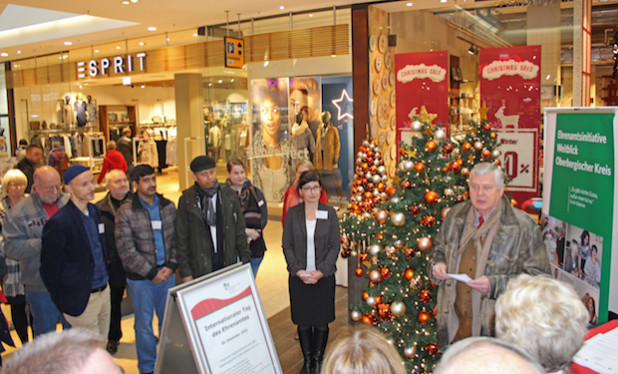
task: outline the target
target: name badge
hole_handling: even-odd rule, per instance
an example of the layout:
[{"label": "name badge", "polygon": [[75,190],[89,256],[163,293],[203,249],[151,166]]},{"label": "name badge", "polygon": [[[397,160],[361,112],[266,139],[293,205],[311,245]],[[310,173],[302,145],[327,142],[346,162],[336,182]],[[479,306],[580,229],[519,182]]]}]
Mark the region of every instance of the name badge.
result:
[{"label": "name badge", "polygon": [[99,234],[104,234],[105,232],[105,227],[104,223],[99,223],[98,226],[98,230]]},{"label": "name badge", "polygon": [[158,220],[154,221],[151,221],[151,225],[153,230],[161,230],[162,228],[162,221]]},{"label": "name badge", "polygon": [[261,207],[264,205],[264,201],[262,200],[261,199],[258,203],[258,206]]},{"label": "name badge", "polygon": [[322,210],[317,210],[316,213],[316,219],[328,220],[328,211]]}]

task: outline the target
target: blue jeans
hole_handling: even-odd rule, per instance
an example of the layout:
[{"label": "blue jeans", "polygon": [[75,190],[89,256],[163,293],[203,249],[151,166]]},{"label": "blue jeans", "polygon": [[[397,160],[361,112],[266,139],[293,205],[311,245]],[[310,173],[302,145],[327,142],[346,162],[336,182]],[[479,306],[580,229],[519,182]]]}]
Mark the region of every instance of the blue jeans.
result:
[{"label": "blue jeans", "polygon": [[153,314],[153,309],[156,313],[158,320],[159,333],[161,332],[168,290],[175,286],[175,275],[172,275],[167,282],[163,282],[156,284],[149,280],[135,280],[127,279],[128,287],[134,310],[134,324],[136,344],[136,348],[138,360],[138,368],[141,373],[153,372],[156,360],[156,346],[157,342],[152,328]]},{"label": "blue jeans", "polygon": [[59,311],[50,296],[48,292],[38,292],[26,291],[25,294],[27,303],[29,304],[33,320],[32,323],[33,333],[34,339],[38,336],[49,332],[56,331],[56,326],[60,318],[64,330],[72,328]]},{"label": "blue jeans", "polygon": [[258,269],[263,259],[263,257],[259,257],[255,258],[252,257],[250,260],[250,264],[253,271],[254,277],[254,279],[257,275]]}]

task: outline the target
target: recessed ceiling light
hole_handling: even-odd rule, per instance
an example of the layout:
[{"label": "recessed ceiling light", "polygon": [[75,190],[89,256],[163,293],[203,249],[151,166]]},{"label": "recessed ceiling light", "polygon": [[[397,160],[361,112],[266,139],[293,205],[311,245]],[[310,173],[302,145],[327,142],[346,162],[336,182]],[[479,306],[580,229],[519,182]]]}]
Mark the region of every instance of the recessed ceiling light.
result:
[{"label": "recessed ceiling light", "polygon": [[193,33],[193,37],[198,37],[198,34],[197,33]]},{"label": "recessed ceiling light", "polygon": [[212,86],[212,82],[211,81],[208,85],[210,88]]},{"label": "recessed ceiling light", "polygon": [[282,10],[285,9],[285,8],[282,4],[279,8]]},{"label": "recessed ceiling light", "polygon": [[223,81],[222,80],[218,80],[218,82],[220,85]]},{"label": "recessed ceiling light", "polygon": [[231,84],[232,83],[235,81],[233,77],[231,80]]},{"label": "recessed ceiling light", "polygon": [[269,61],[265,61],[264,63],[264,67],[268,66],[269,65]]},{"label": "recessed ceiling light", "polygon": [[448,1],[446,0],[440,0],[441,3],[445,3]]},{"label": "recessed ceiling light", "polygon": [[21,54],[21,50],[17,50],[16,52],[17,54]]},{"label": "recessed ceiling light", "polygon": [[405,4],[407,5],[405,6],[409,7],[413,6],[413,3],[411,2],[409,2]]},{"label": "recessed ceiling light", "polygon": [[145,88],[145,85],[143,84],[142,83],[141,88]]},{"label": "recessed ceiling light", "polygon": [[0,52],[0,56],[3,57],[7,57],[8,55],[8,53],[6,52],[2,52],[1,54]]},{"label": "recessed ceiling light", "polygon": [[313,14],[309,14],[309,17],[313,17]]},{"label": "recessed ceiling light", "polygon": [[101,52],[97,49],[98,50],[94,50],[94,53],[98,53]]},{"label": "recessed ceiling light", "polygon": [[130,5],[130,2],[127,0],[125,0],[121,2],[123,3],[121,4],[126,5]]},{"label": "recessed ceiling light", "polygon": [[122,48],[119,46],[114,47],[118,50],[119,50]]},{"label": "recessed ceiling light", "polygon": [[71,41],[66,41],[65,40],[64,45],[69,46],[73,44]]},{"label": "recessed ceiling light", "polygon": [[139,2],[139,0],[130,0],[130,2],[134,4]]},{"label": "recessed ceiling light", "polygon": [[152,26],[148,27],[148,30],[151,31],[156,31],[157,29],[156,27]]},{"label": "recessed ceiling light", "polygon": [[139,45],[142,46],[146,43],[143,42],[139,42]]}]

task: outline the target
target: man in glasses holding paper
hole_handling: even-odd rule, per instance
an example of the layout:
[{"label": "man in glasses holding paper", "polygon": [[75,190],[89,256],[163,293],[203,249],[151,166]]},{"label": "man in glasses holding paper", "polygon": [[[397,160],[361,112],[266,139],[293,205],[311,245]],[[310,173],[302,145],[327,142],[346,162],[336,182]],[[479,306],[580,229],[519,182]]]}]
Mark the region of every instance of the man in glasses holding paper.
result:
[{"label": "man in glasses holding paper", "polygon": [[439,284],[437,306],[438,340],[443,351],[451,343],[472,336],[494,336],[494,304],[511,278],[523,273],[534,275],[550,273],[550,266],[539,226],[525,212],[512,207],[504,192],[504,175],[501,168],[491,163],[481,163],[474,167],[468,180],[470,200],[454,206],[447,215],[436,239],[429,266],[433,282]]}]

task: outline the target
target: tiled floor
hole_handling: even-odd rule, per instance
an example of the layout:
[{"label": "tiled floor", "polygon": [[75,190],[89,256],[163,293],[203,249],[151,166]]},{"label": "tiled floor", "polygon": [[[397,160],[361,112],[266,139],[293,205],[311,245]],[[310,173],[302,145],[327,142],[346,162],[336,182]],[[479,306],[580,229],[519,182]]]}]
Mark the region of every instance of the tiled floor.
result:
[{"label": "tiled floor", "polygon": [[[256,281],[265,314],[269,319],[269,323],[284,372],[296,372],[300,370],[302,359],[299,346],[292,338],[295,328],[290,319],[289,310],[289,301],[287,279],[288,275],[281,247],[282,228],[279,217],[273,217],[268,223],[264,231],[264,235],[268,249],[259,270]],[[138,374],[133,325],[133,316],[129,315],[124,318],[122,323],[123,337],[120,342],[119,349],[114,359],[124,370],[128,374]],[[157,176],[158,192],[176,203],[181,194],[179,190],[176,168],[167,168],[162,175]],[[339,330],[347,324],[347,290],[338,286],[337,291],[337,319],[331,326],[331,342]],[[224,181],[226,177],[224,168],[220,164],[218,170],[219,181]],[[7,351],[2,355],[5,360],[15,349],[7,346]],[[269,211],[277,215],[280,207],[269,207]],[[8,307],[3,304],[2,308],[6,316],[10,318]],[[95,200],[101,199],[105,192],[100,192],[96,194]],[[19,340],[13,331],[15,341],[19,349]]]}]

